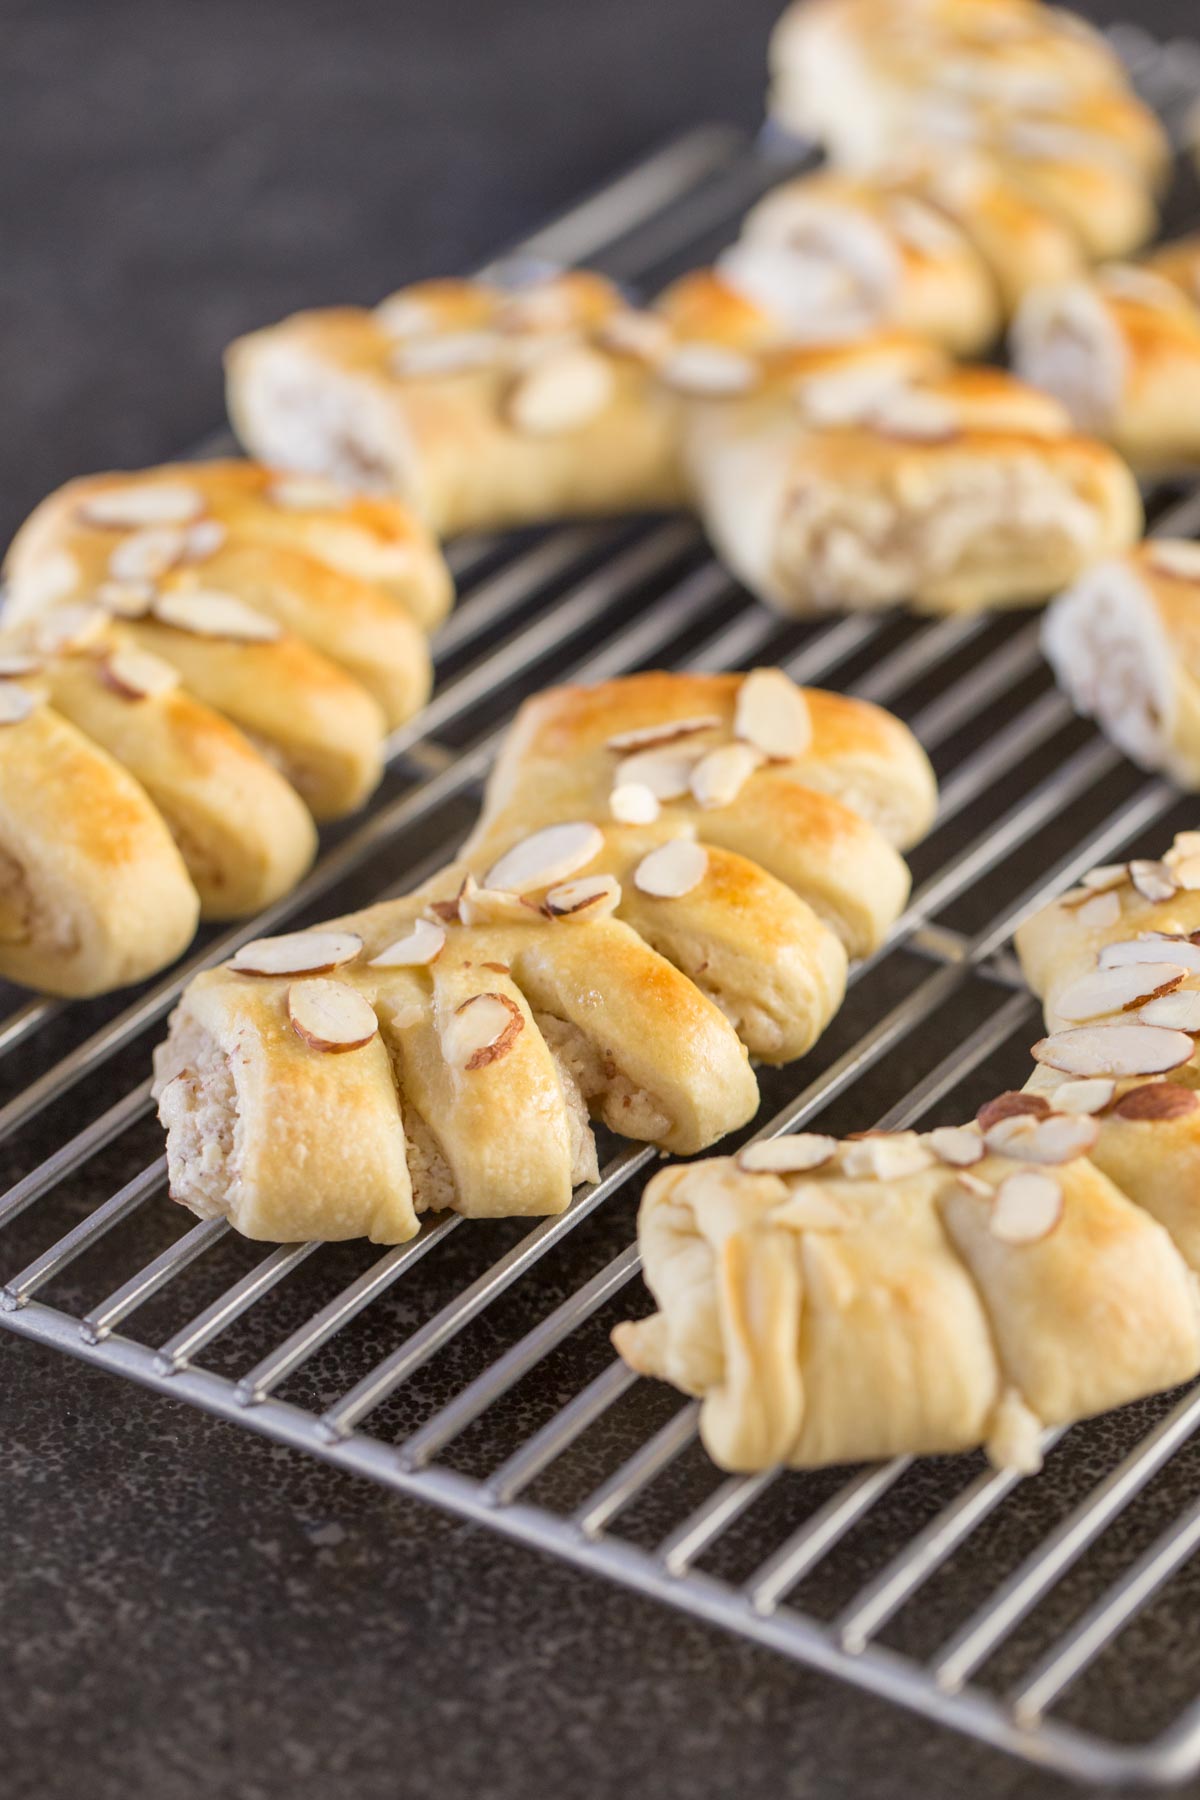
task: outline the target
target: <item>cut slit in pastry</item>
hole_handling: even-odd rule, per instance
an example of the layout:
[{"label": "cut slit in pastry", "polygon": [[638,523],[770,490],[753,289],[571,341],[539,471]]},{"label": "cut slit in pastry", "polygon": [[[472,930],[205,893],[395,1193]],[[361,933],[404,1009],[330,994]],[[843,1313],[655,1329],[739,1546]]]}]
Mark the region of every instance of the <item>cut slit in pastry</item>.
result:
[{"label": "cut slit in pastry", "polygon": [[[174,1196],[210,1217],[215,1208],[247,1235],[272,1239],[366,1235],[391,1243],[411,1235],[424,1206],[447,1205],[472,1216],[557,1213],[597,1167],[588,1113],[623,1136],[687,1154],[703,1147],[752,1113],[758,1097],[746,1050],[778,1062],[805,1052],[840,1004],[848,953],[874,949],[907,899],[908,876],[896,849],[925,831],[935,808],[931,773],[914,739],[880,709],[830,695],[800,692],[777,670],[746,677],[642,675],[592,688],[560,688],[526,704],[497,763],[480,823],[454,865],[409,898],[380,905],[328,929],[247,948],[227,967],[202,973],[188,986],[156,1065]],[[718,804],[701,805],[685,783],[647,827],[614,823],[609,802],[633,743],[633,755],[710,755],[723,745],[750,751],[747,777]],[[313,980],[329,984],[346,1031],[297,1031],[297,1009]]]}]

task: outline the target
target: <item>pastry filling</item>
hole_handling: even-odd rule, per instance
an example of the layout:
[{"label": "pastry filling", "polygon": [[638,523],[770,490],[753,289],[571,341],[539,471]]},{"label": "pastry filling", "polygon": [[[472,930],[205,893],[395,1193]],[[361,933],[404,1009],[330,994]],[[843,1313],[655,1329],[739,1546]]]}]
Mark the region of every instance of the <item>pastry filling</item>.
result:
[{"label": "pastry filling", "polygon": [[1049,610],[1043,629],[1043,647],[1059,683],[1078,712],[1096,718],[1110,738],[1138,764],[1152,768],[1162,765],[1172,733],[1175,685],[1171,654],[1162,632],[1154,603],[1134,573],[1116,562],[1091,570]]},{"label": "pastry filling", "polygon": [[1084,285],[1032,293],[1023,304],[1013,325],[1012,346],[1015,374],[1061,400],[1078,429],[1101,436],[1110,435],[1119,410],[1125,381],[1126,355],[1121,336],[1100,296]]},{"label": "pastry filling", "polygon": [[187,1014],[176,1018],[167,1041],[156,1050],[154,1094],[158,1101],[160,1123],[166,1128],[170,1195],[192,1209],[201,1219],[236,1216],[240,1196],[241,1124],[238,1097],[230,1059],[202,1026]]},{"label": "pastry filling", "polygon": [[0,943],[17,944],[35,943],[41,951],[57,955],[70,955],[79,948],[78,935],[71,915],[53,912],[40,900],[23,864],[0,848]]},{"label": "pastry filling", "polygon": [[[581,1126],[585,1109],[619,1134],[642,1141],[657,1141],[670,1131],[671,1121],[657,1098],[619,1073],[609,1057],[575,1025],[552,1015],[535,1013],[535,1021],[556,1059],[564,1086],[570,1081],[579,1097],[580,1112],[576,1116],[576,1126]],[[575,1163],[580,1167],[584,1153],[581,1140]],[[595,1148],[593,1142],[589,1151],[594,1168]],[[595,1179],[594,1174],[576,1179]]]},{"label": "pastry filling", "polygon": [[397,485],[408,487],[408,471],[395,467],[395,455],[380,399],[367,388],[289,346],[277,346],[246,361],[242,371],[241,407],[250,426],[253,453],[269,465],[323,475],[358,491],[394,491]]}]

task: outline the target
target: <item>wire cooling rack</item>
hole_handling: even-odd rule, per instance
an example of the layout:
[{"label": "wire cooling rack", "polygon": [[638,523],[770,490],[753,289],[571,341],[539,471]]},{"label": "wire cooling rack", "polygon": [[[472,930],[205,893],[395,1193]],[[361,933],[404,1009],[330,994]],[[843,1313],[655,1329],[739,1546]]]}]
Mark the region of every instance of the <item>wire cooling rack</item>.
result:
[{"label": "wire cooling rack", "polygon": [[[1094,1782],[1179,1780],[1200,1769],[1200,1650],[1192,1624],[1200,1591],[1200,1388],[1049,1435],[1043,1474],[1023,1481],[971,1457],[723,1480],[698,1448],[695,1406],[614,1361],[607,1331],[625,1312],[645,1310],[634,1231],[636,1200],[654,1153],[609,1140],[599,1184],[579,1190],[566,1214],[543,1222],[431,1220],[411,1244],[254,1246],[169,1204],[146,1076],[149,1052],[187,976],[251,937],[406,889],[440,862],[465,832],[499,737],[519,700],[552,679],[596,679],[648,666],[717,670],[776,660],[794,676],[887,704],[909,722],[933,757],[943,788],[936,829],[914,856],[914,897],[883,951],[854,970],[846,1007],[808,1060],[764,1076],[758,1135],[806,1123],[833,1131],[954,1119],[1025,1073],[1036,1011],[1007,949],[1016,922],[1093,863],[1153,852],[1195,813],[1167,784],[1140,774],[1072,713],[1050,683],[1029,614],[922,621],[896,613],[787,624],[752,603],[711,559],[692,522],[668,519],[561,528],[454,547],[461,602],[437,643],[440,685],[425,714],[393,735],[388,778],[368,813],[325,837],[321,861],[295,894],[236,931],[208,935],[188,962],[138,992],[87,1005],[0,999],[0,1325],[616,1580],[1042,1765]],[[797,148],[712,127],[673,144],[521,246],[533,254],[590,261],[647,291],[714,252],[758,193],[803,159]],[[1160,45],[1130,26],[1113,37],[1141,86],[1175,125],[1200,91],[1200,48]],[[1147,496],[1155,531],[1200,532],[1200,491],[1166,487]],[[1200,218],[1200,194],[1181,158],[1172,229]]]}]

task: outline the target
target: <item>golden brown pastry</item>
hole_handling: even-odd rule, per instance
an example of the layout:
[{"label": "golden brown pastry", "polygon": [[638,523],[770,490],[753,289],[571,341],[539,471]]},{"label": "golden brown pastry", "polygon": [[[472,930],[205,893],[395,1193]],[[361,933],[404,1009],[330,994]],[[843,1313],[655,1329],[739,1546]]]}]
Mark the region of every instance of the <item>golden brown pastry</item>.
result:
[{"label": "golden brown pastry", "polygon": [[1166,771],[1182,788],[1200,789],[1200,545],[1190,541],[1150,539],[1122,559],[1103,562],[1081,576],[1050,608],[1043,629],[1043,646],[1061,687],[1079,713],[1094,718],[1107,735],[1139,766]]},{"label": "golden brown pastry", "polygon": [[620,1134],[689,1154],[750,1117],[758,1098],[746,1051],[779,1062],[807,1050],[840,1004],[848,954],[872,949],[905,903],[909,879],[896,850],[927,828],[935,808],[932,774],[915,740],[885,713],[853,701],[799,690],[776,670],[743,677],[642,675],[592,688],[560,688],[526,704],[492,778],[482,818],[456,863],[415,893],[313,931],[256,945],[190,983],[156,1064],[174,1196],[205,1216],[226,1216],[247,1236],[272,1238],[368,1236],[389,1243],[410,1237],[422,1210],[449,1207],[473,1216],[561,1211],[576,1183],[597,1173],[589,1113]]},{"label": "golden brown pastry", "polygon": [[613,1343],[630,1366],[699,1396],[702,1441],[721,1468],[743,1472],[967,1450],[983,1443],[998,1467],[1037,1468],[1040,1433],[1189,1379],[1200,1369],[1200,1319],[1193,1276],[1167,1230],[1170,1202],[1146,1209],[1085,1156],[1112,1135],[1114,1168],[1132,1161],[1125,1134],[1146,1129],[1031,1104],[1033,1111],[985,1107],[979,1125],[836,1140],[808,1133],[751,1146],[737,1157],[666,1170],[653,1178],[642,1201],[638,1231],[646,1279],[659,1311],[616,1329]]},{"label": "golden brown pastry", "polygon": [[227,357],[229,414],[244,445],[268,462],[403,495],[441,537],[476,528],[514,525],[565,514],[607,513],[674,505],[683,498],[677,459],[678,403],[664,322],[631,310],[611,283],[591,273],[521,273],[511,282],[437,281],[402,290],[373,310],[342,308],[302,314],[240,339]]},{"label": "golden brown pastry", "polygon": [[46,703],[46,687],[28,660],[4,653],[0,683],[0,976],[67,997],[87,997],[146,977],[181,953],[194,934],[198,910],[197,895],[162,817],[138,783],[106,753]]},{"label": "golden brown pastry", "polygon": [[1101,271],[1095,278],[1032,291],[1019,309],[1012,331],[1013,364],[1019,375],[1061,398],[1079,429],[1092,431],[1115,445],[1137,469],[1150,473],[1195,466],[1200,453],[1200,311],[1175,284],[1149,269],[1119,265]]},{"label": "golden brown pastry", "polygon": [[738,399],[694,409],[685,447],[701,514],[721,556],[751,591],[788,613],[909,603],[924,611],[961,611],[1038,602],[1098,559],[1137,540],[1142,525],[1141,499],[1130,471],[1107,446],[1072,434],[1060,405],[998,371],[977,369],[917,382],[846,377],[832,394],[827,382],[814,409],[774,376]]}]

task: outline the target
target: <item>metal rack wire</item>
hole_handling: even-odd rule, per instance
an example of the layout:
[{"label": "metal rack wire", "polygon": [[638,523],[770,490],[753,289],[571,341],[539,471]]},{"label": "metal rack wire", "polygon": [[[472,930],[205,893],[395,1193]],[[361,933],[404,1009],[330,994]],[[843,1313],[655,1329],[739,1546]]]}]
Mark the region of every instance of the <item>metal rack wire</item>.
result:
[{"label": "metal rack wire", "polygon": [[[647,666],[734,668],[764,660],[892,706],[916,729],[943,777],[939,822],[915,857],[914,897],[883,951],[854,970],[846,1009],[804,1065],[766,1075],[758,1136],[812,1120],[831,1130],[952,1118],[1005,1081],[1023,1079],[1034,1008],[1006,947],[1018,920],[1093,863],[1153,849],[1187,811],[1169,785],[1140,775],[1068,710],[1042,665],[1030,616],[923,621],[886,614],[787,625],[754,605],[708,557],[696,527],[676,519],[568,528],[455,547],[462,600],[437,645],[441,682],[431,707],[392,738],[390,776],[370,812],[332,836],[302,888],[250,924],[206,938],[188,961],[137,993],[84,1007],[12,997],[0,1024],[0,1325],[617,1580],[1037,1763],[1095,1782],[1180,1779],[1200,1769],[1200,1653],[1172,1633],[1200,1537],[1195,1481],[1200,1391],[1190,1390],[1048,1438],[1046,1471],[1026,1482],[968,1458],[722,1480],[697,1447],[695,1407],[636,1379],[611,1355],[606,1328],[641,1299],[632,1216],[653,1152],[612,1142],[602,1175],[559,1219],[461,1226],[448,1215],[396,1250],[302,1244],[265,1251],[167,1205],[160,1139],[150,1120],[146,1053],[188,975],[261,932],[407,888],[454,847],[515,703],[551,678],[595,678]],[[708,254],[797,153],[716,127],[683,138],[536,236],[524,248],[654,285]],[[1137,79],[1171,121],[1200,93],[1200,48],[1159,45],[1129,26],[1113,35]],[[1200,491],[1150,494],[1154,530],[1200,531]],[[1194,213],[1195,187],[1181,174],[1178,207]],[[1117,1639],[1123,1680],[1110,1680]]]}]

